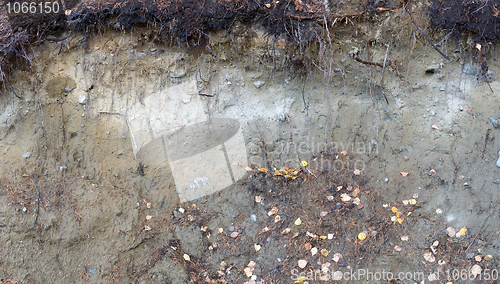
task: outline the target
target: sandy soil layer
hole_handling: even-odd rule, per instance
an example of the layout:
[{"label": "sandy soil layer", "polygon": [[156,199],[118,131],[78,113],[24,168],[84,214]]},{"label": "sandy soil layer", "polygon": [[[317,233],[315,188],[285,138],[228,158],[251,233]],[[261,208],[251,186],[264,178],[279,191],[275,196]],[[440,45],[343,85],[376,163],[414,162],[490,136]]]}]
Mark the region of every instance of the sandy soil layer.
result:
[{"label": "sandy soil layer", "polygon": [[[321,271],[324,277],[338,271],[358,270],[412,274],[403,283],[419,282],[420,272],[441,284],[448,275],[453,283],[458,283],[457,274],[498,277],[499,205],[498,131],[488,119],[499,117],[498,52],[494,45],[485,46],[490,69],[487,82],[481,77],[476,47],[465,39],[457,44],[438,34],[434,39],[453,61],[446,61],[412,28],[397,26],[400,14],[391,14],[373,24],[340,25],[331,31],[331,42],[324,39],[302,51],[290,48],[286,40],[265,37],[263,28],[235,23],[232,31],[211,33],[206,47],[167,47],[154,42],[153,30],[145,29],[123,32],[111,30],[90,39],[74,34],[64,42],[46,43],[37,50],[37,76],[20,67],[10,80],[23,101],[6,92],[1,96],[0,161],[0,280],[7,283],[203,283],[288,283],[301,280],[300,272]],[[205,122],[210,133],[195,132],[188,138],[178,135],[188,132],[182,126]],[[162,137],[184,137],[177,141],[162,152]],[[382,67],[357,61],[353,58],[382,63]],[[164,108],[159,98],[172,99]],[[214,122],[228,120],[231,128]],[[234,145],[227,141],[241,135]],[[377,278],[368,283],[387,283]],[[195,195],[181,195],[189,189]],[[146,145],[155,146],[144,153]]]}]

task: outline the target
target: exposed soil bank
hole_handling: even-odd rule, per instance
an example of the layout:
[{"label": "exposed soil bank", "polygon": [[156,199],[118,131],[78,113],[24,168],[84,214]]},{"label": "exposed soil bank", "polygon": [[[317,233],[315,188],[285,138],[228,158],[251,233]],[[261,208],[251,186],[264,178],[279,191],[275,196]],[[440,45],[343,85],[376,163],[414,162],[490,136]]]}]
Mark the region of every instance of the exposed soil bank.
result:
[{"label": "exposed soil bank", "polygon": [[[224,31],[211,33],[206,47],[168,47],[154,42],[152,30],[144,29],[123,32],[110,30],[81,45],[82,35],[73,35],[64,42],[45,42],[36,53],[38,78],[20,67],[9,80],[23,101],[8,93],[2,94],[0,141],[1,200],[0,219],[0,279],[29,283],[158,283],[214,282],[238,283],[251,281],[250,270],[258,283],[289,283],[294,272],[316,269],[347,271],[351,268],[395,272],[422,272],[427,277],[442,276],[454,269],[471,269],[476,263],[483,269],[498,269],[499,168],[495,164],[500,146],[489,117],[499,118],[498,52],[494,45],[485,45],[489,66],[488,83],[480,75],[479,59],[472,42],[442,42],[439,46],[453,61],[445,61],[412,27],[400,24],[408,19],[394,12],[369,24],[339,26],[326,38],[304,50],[290,50],[285,39],[265,37],[261,27],[235,23],[231,34]],[[160,153],[162,137],[179,137],[197,123],[206,123],[210,133],[196,132]],[[205,185],[215,192],[183,203],[182,189],[201,193]],[[288,178],[271,174],[288,164],[292,169]],[[448,236],[447,227],[468,229],[463,236]],[[356,61],[353,57],[382,64],[385,68]],[[201,173],[183,187],[179,187],[193,172]],[[308,260],[306,268],[300,270],[298,260]],[[149,142],[154,144],[149,152],[140,152]],[[335,253],[342,253],[342,260],[333,260]],[[182,146],[189,141],[201,148]],[[363,240],[358,238],[360,232],[369,235]],[[228,142],[241,134],[241,141]],[[390,210],[395,206],[404,217]],[[267,168],[267,174],[256,169]]]}]

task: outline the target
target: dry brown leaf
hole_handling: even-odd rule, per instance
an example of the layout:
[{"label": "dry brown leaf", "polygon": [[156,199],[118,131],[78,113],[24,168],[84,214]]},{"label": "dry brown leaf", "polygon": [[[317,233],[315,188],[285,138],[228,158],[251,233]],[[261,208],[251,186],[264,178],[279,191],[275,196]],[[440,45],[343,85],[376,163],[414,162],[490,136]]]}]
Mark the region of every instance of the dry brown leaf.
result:
[{"label": "dry brown leaf", "polygon": [[433,262],[435,261],[435,257],[434,256],[431,252],[426,252],[428,253],[424,253],[424,259],[428,262]]},{"label": "dry brown leaf", "polygon": [[254,248],[256,252],[260,251],[261,247],[261,245],[255,244],[254,243]]},{"label": "dry brown leaf", "polygon": [[335,253],[332,259],[333,261],[338,262],[339,260],[339,259],[343,258],[342,254],[338,253]]},{"label": "dry brown leaf", "polygon": [[360,189],[359,188],[355,188],[353,192],[353,196],[355,197],[360,193]]},{"label": "dry brown leaf", "polygon": [[482,269],[479,265],[475,264],[470,271],[475,278],[476,276],[481,274],[482,270]]},{"label": "dry brown leaf", "polygon": [[307,265],[307,261],[302,259],[298,261],[298,264],[299,268],[303,269]]},{"label": "dry brown leaf", "polygon": [[312,255],[313,256],[317,254],[318,250],[315,246],[314,248],[313,248],[310,250]]},{"label": "dry brown leaf", "polygon": [[286,46],[284,37],[283,39],[278,40],[278,45],[280,49],[284,49]]},{"label": "dry brown leaf", "polygon": [[342,194],[341,195],[341,200],[344,202],[348,202],[352,199],[351,198],[348,194],[344,193]]},{"label": "dry brown leaf", "polygon": [[269,171],[265,168],[259,168],[258,170],[261,172],[267,173]]},{"label": "dry brown leaf", "polygon": [[449,227],[446,229],[449,237],[454,237],[456,233],[456,231],[453,227]]}]

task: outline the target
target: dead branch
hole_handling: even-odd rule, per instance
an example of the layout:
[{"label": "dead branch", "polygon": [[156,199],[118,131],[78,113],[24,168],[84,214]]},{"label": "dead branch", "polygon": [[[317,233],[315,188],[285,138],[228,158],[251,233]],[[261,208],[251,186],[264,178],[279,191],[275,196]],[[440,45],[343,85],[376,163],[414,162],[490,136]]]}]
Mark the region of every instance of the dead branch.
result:
[{"label": "dead branch", "polygon": [[[357,57],[353,58],[357,61],[366,65],[374,66],[378,66],[384,68],[384,64],[376,62],[366,61]],[[410,82],[404,79],[403,79],[396,67],[396,60],[392,60],[388,62],[391,67],[392,70],[397,74],[401,81],[405,81],[404,82],[408,83]]]}]

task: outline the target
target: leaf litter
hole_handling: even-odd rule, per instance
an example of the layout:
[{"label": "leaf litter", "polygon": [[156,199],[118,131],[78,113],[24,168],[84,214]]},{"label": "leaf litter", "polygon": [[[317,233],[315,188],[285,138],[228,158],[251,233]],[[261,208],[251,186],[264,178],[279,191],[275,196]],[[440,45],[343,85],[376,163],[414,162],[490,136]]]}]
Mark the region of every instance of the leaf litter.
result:
[{"label": "leaf litter", "polygon": [[[415,222],[429,222],[430,218],[426,217],[418,205],[419,194],[415,193],[409,198],[394,202],[379,192],[361,185],[366,178],[351,172],[342,179],[328,172],[321,174],[317,164],[313,161],[300,165],[318,173],[317,178],[307,179],[312,175],[306,171],[296,172],[295,179],[286,176],[294,173],[299,168],[289,167],[282,167],[281,172],[271,175],[253,171],[249,178],[249,186],[256,209],[265,210],[263,214],[269,217],[258,221],[259,230],[255,238],[233,231],[236,238],[221,233],[219,242],[225,243],[224,247],[237,249],[251,246],[254,254],[261,254],[264,247],[268,251],[273,248],[268,243],[270,239],[278,240],[281,244],[279,257],[285,270],[297,269],[307,271],[331,272],[331,279],[342,279],[341,273],[352,263],[365,266],[377,261],[378,252],[386,252],[408,257],[417,257],[432,267],[440,266],[446,269],[454,265],[467,266],[476,273],[481,273],[481,265],[494,263],[485,261],[486,257],[477,256],[473,258],[477,266],[467,265],[465,256],[451,252],[469,245],[470,236],[465,226],[456,233],[451,226],[435,229],[437,237],[439,230],[449,237],[454,234],[453,240],[441,239],[432,240],[428,246],[419,244],[419,233],[415,227]],[[244,282],[255,276],[255,263],[250,263],[242,268],[243,278],[234,277]],[[259,271],[265,281],[272,281],[272,271],[262,266]],[[308,281],[307,277],[294,279],[294,283],[303,283]],[[230,258],[226,258],[227,265],[232,265]],[[283,196],[290,197],[284,203]],[[257,211],[247,213],[259,215]],[[211,230],[209,225],[205,233]],[[241,221],[248,217],[241,216]]]}]

